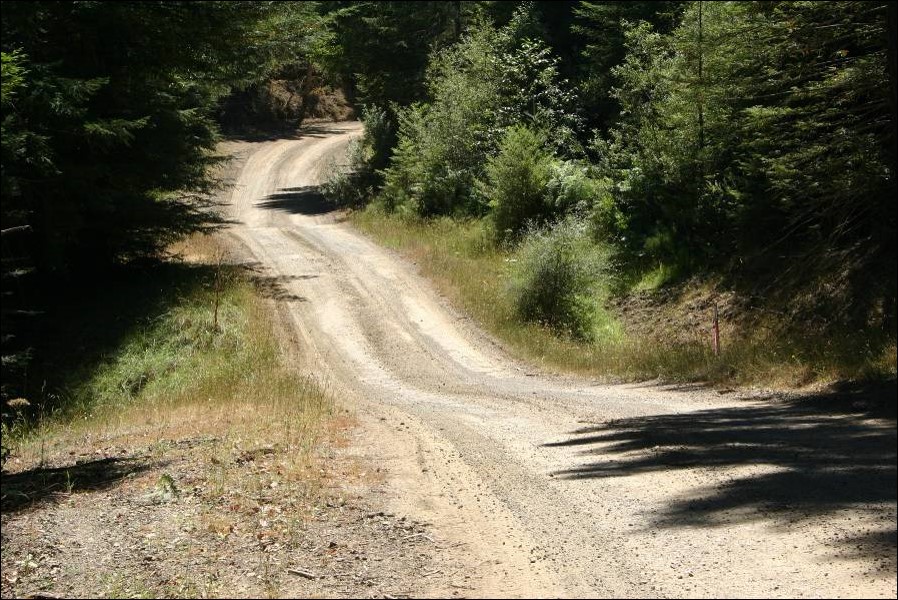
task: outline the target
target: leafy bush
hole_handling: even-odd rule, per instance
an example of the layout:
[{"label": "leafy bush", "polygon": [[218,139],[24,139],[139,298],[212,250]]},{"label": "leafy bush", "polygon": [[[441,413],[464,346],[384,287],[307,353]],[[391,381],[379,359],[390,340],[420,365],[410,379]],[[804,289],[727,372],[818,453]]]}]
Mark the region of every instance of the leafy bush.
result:
[{"label": "leafy bush", "polygon": [[322,194],[330,201],[341,206],[360,206],[373,197],[382,177],[381,170],[389,159],[389,150],[396,134],[387,111],[378,107],[363,108],[361,118],[364,125],[364,133],[361,139],[351,141],[347,154],[348,160],[346,165],[332,164],[327,180],[321,187]]},{"label": "leafy bush", "polygon": [[339,206],[358,206],[364,204],[373,193],[373,189],[369,183],[369,177],[363,169],[357,169],[353,167],[356,163],[355,156],[359,155],[362,145],[356,140],[352,140],[348,152],[350,160],[348,165],[341,165],[334,163],[330,165],[330,170],[325,181],[320,187],[320,191],[327,200]]},{"label": "leafy bush", "polygon": [[552,176],[553,168],[552,155],[544,149],[545,138],[542,134],[524,126],[513,126],[507,130],[500,146],[499,153],[489,160],[486,168],[487,180],[483,186],[490,205],[498,238],[507,240],[515,236],[530,222],[541,224],[551,215],[547,199],[547,186]]},{"label": "leafy bush", "polygon": [[497,154],[488,160],[486,168],[486,179],[479,184],[482,194],[489,202],[498,239],[506,241],[515,238],[530,223],[539,226],[550,220],[570,214],[585,215],[608,195],[609,181],[591,176],[588,166],[574,161],[555,159],[549,150],[547,137],[543,132],[517,124],[506,131]]},{"label": "leafy bush", "polygon": [[369,170],[375,173],[380,171],[388,166],[392,147],[396,140],[396,134],[394,118],[388,110],[379,106],[363,107],[361,114],[361,119],[364,125],[364,134],[362,140],[365,154],[362,156]]},{"label": "leafy bush", "polygon": [[431,67],[429,87],[434,99],[432,105],[415,105],[402,112],[399,118],[399,140],[393,155],[392,165],[385,174],[384,204],[389,207],[403,205],[421,215],[448,214],[459,208],[467,212],[477,212],[476,203],[472,194],[475,179],[481,172],[486,156],[493,148],[488,133],[500,103],[497,75],[498,59],[494,50],[495,32],[490,29],[483,29],[471,35],[459,45],[439,55]]},{"label": "leafy bush", "polygon": [[524,123],[538,124],[555,150],[574,151],[573,135],[578,122],[570,108],[573,98],[559,82],[557,63],[544,42],[524,38],[523,13],[519,11],[508,25],[498,30],[487,25],[475,29],[454,46],[434,56],[428,70],[428,90],[432,103],[411,106],[400,113],[398,140],[390,167],[386,171],[381,200],[387,208],[403,207],[424,216],[443,214],[483,214],[488,206],[478,182],[484,179],[486,160],[497,152],[508,127]]},{"label": "leafy bush", "polygon": [[616,242],[620,244],[625,236],[629,226],[627,215],[621,211],[620,207],[616,204],[611,181],[606,178],[593,180],[592,201],[590,212],[594,234],[598,240],[609,242]]},{"label": "leafy bush", "polygon": [[594,322],[610,273],[610,258],[607,250],[591,240],[587,223],[583,219],[569,218],[549,228],[531,230],[523,240],[511,278],[509,291],[518,316],[527,321],[541,323],[581,339],[591,339],[594,335]]},{"label": "leafy bush", "polygon": [[591,174],[589,166],[576,161],[570,161],[556,160],[553,164],[551,177],[547,184],[547,193],[551,207],[556,214],[562,215],[571,213],[581,215],[585,214],[609,193],[610,180],[598,178]]}]

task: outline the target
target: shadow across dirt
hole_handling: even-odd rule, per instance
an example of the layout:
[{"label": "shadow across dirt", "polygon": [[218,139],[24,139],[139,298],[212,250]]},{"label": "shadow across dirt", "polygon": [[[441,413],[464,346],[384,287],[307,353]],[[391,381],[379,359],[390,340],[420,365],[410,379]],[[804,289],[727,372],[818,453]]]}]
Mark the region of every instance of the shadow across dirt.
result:
[{"label": "shadow across dirt", "polygon": [[[883,555],[883,544],[895,555],[895,521],[893,508],[890,519],[882,505],[896,502],[896,422],[890,418],[870,418],[880,411],[870,412],[870,406],[879,407],[878,392],[895,399],[894,380],[865,393],[860,385],[828,394],[791,400],[751,402],[743,406],[615,420],[572,431],[567,439],[546,443],[545,448],[579,448],[586,462],[553,474],[558,477],[574,480],[621,477],[654,472],[696,468],[737,469],[725,482],[710,487],[697,487],[686,494],[672,497],[665,510],[655,516],[649,527],[711,526],[742,521],[767,520],[778,523],[791,522],[862,506],[883,512],[883,529],[855,532],[858,536],[843,542],[856,552]],[[754,465],[765,466],[752,474]]]},{"label": "shadow across dirt", "polygon": [[249,127],[228,129],[225,133],[227,139],[239,141],[256,142],[287,140],[296,140],[309,137],[314,138],[322,138],[346,132],[346,130],[336,127],[331,122],[326,122],[305,125],[299,128],[288,125],[275,125],[268,127]]},{"label": "shadow across dirt", "polygon": [[225,130],[225,137],[229,140],[249,142],[261,142],[285,140],[295,140],[301,138],[301,132],[294,127],[284,126],[282,127],[256,128],[248,128]]},{"label": "shadow across dirt", "polygon": [[255,274],[249,277],[256,290],[265,298],[281,301],[306,302],[308,298],[293,293],[287,288],[286,284],[292,281],[313,279],[319,276],[315,274],[292,276],[268,276]]},{"label": "shadow across dirt", "polygon": [[268,196],[258,203],[260,207],[273,210],[277,210],[291,214],[316,215],[327,214],[336,211],[338,207],[334,204],[326,200],[319,190],[319,186],[310,185],[298,187],[282,188],[275,193]]},{"label": "shadow across dirt", "polygon": [[261,263],[253,261],[243,263],[239,265],[245,276],[253,285],[256,290],[265,298],[279,301],[296,302],[305,302],[309,300],[305,297],[294,293],[286,286],[291,282],[315,279],[321,276],[317,273],[308,273],[297,275],[271,275],[267,269]]},{"label": "shadow across dirt", "polygon": [[150,468],[151,464],[136,458],[118,458],[112,457],[55,468],[37,468],[17,473],[2,473],[2,501],[0,505],[4,513],[17,511],[51,499],[55,494],[67,494],[105,489],[112,486],[129,475],[142,472]]},{"label": "shadow across dirt", "polygon": [[299,132],[300,137],[304,137],[323,138],[344,133],[348,131],[344,128],[334,126],[335,124],[331,122],[323,122],[321,123],[315,123],[304,125]]}]

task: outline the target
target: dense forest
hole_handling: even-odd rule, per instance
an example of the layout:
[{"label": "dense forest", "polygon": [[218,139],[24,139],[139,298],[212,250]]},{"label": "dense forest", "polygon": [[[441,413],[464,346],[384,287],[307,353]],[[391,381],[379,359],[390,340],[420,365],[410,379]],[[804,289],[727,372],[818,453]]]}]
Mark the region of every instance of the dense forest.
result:
[{"label": "dense forest", "polygon": [[[532,229],[566,220],[580,221],[582,234],[611,250],[617,271],[636,274],[659,269],[664,280],[711,273],[776,305],[807,300],[804,310],[828,312],[843,324],[866,325],[872,321],[894,331],[895,295],[895,135],[894,8],[884,3],[646,3],[551,3],[460,5],[431,36],[429,62],[399,74],[374,67],[353,76],[368,133],[353,182],[343,182],[334,194],[359,203],[374,199],[390,209],[420,215],[487,216],[494,224],[497,243],[516,243]],[[353,32],[352,38],[371,40],[375,47],[348,50],[370,57],[389,56],[391,63],[415,65],[413,60],[395,58],[398,48],[418,56],[397,32],[408,32],[420,43],[419,28],[374,13],[362,23],[388,23],[397,34]],[[523,313],[578,325],[557,300],[558,278],[551,293],[534,282],[521,302]],[[576,287],[577,260],[571,260],[569,285]],[[545,276],[556,267],[535,265]],[[442,15],[435,6],[432,24]],[[402,76],[401,85],[386,78]]]},{"label": "dense forest", "polygon": [[[789,309],[789,326],[813,322],[833,334],[862,331],[894,346],[896,282],[896,5],[883,2],[325,2],[33,2],[4,4],[2,22],[3,399],[22,395],[40,321],[66,286],[95,285],[117,267],[151,259],[185,233],[216,227],[219,221],[208,198],[216,183],[209,175],[223,131],[237,131],[247,123],[296,128],[316,97],[340,89],[365,123],[365,135],[352,151],[350,168],[335,174],[324,190],[333,201],[355,207],[367,205],[408,218],[475,219],[488,225],[495,246],[522,249],[523,269],[511,288],[520,317],[584,339],[594,335],[586,297],[599,277],[613,280],[617,293],[651,277],[660,286],[694,277],[713,278],[770,308]],[[291,93],[288,102],[271,90],[275,80]]]}]

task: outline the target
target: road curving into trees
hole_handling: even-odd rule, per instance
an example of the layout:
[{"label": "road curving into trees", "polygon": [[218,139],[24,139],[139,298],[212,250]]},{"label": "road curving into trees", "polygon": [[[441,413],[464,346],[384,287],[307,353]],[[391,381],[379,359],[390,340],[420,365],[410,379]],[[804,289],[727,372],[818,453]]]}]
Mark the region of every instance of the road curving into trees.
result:
[{"label": "road curving into trees", "polygon": [[298,368],[320,376],[359,417],[353,452],[385,473],[390,506],[399,514],[427,522],[467,566],[465,571],[428,576],[435,595],[668,597],[895,597],[896,441],[894,422],[822,408],[814,399],[772,399],[760,394],[647,384],[605,385],[587,379],[544,373],[510,358],[497,343],[437,294],[410,263],[355,231],[317,195],[316,185],[361,129],[357,122],[310,126],[294,139],[230,143],[227,149],[239,157],[229,201],[235,256],[252,265],[279,313]]}]

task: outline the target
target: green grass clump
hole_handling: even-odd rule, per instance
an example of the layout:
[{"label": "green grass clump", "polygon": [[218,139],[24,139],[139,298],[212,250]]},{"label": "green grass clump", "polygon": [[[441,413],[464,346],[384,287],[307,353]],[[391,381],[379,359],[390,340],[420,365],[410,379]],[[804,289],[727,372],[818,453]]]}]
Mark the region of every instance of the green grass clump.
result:
[{"label": "green grass clump", "polygon": [[193,434],[206,430],[215,434],[239,430],[264,437],[303,452],[312,449],[323,418],[331,409],[331,400],[316,383],[284,365],[270,312],[250,279],[236,267],[206,264],[167,263],[108,282],[103,298],[94,298],[90,309],[72,308],[79,319],[62,324],[61,341],[84,340],[77,350],[54,360],[60,374],[52,392],[30,403],[42,405],[40,413],[4,423],[4,446],[19,450],[39,439],[63,444],[81,436],[120,435],[124,432],[152,429],[162,438]]}]

